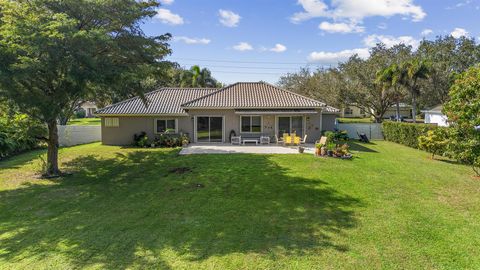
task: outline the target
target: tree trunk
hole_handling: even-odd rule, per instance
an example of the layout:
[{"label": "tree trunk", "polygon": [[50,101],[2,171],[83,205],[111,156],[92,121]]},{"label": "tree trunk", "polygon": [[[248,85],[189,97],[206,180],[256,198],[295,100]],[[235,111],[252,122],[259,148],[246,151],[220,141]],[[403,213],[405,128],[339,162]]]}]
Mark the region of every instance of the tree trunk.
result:
[{"label": "tree trunk", "polygon": [[50,120],[48,123],[48,130],[49,134],[48,141],[47,162],[46,175],[48,177],[54,177],[59,176],[60,172],[58,166],[58,150],[59,146],[58,135],[57,122],[55,118],[54,120]]},{"label": "tree trunk", "polygon": [[416,123],[416,114],[417,110],[416,105],[416,93],[414,92],[412,92],[412,111],[413,123]]},{"label": "tree trunk", "polygon": [[400,103],[398,99],[397,98],[396,107],[396,120],[397,122],[401,122],[400,111]]}]

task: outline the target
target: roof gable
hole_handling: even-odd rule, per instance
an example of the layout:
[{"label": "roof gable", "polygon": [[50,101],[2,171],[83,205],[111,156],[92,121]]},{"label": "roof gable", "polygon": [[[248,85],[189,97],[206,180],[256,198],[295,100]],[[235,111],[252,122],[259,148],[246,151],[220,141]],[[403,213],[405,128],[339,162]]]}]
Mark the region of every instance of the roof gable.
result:
[{"label": "roof gable", "polygon": [[95,114],[102,115],[160,115],[164,114],[177,115],[186,115],[186,111],[181,106],[181,104],[216,91],[219,90],[214,88],[162,88],[145,94],[145,98],[146,104],[139,96],[119,102],[98,110]]},{"label": "roof gable", "polygon": [[233,108],[237,109],[244,108],[325,108],[326,104],[280,88],[264,82],[242,82],[233,84],[216,91],[183,104],[182,108]]}]

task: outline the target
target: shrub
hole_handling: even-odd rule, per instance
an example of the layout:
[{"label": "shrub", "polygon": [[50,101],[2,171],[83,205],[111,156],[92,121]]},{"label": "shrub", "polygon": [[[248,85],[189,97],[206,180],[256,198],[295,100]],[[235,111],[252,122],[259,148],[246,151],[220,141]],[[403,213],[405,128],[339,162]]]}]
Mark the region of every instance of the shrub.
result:
[{"label": "shrub", "polygon": [[466,164],[470,165],[477,175],[480,176],[480,132],[478,128],[480,124],[480,66],[475,66],[458,76],[454,84],[451,88],[449,93],[450,99],[444,106],[444,110],[451,124],[449,131],[450,142],[448,146],[449,154],[457,160]]},{"label": "shrub", "polygon": [[142,132],[138,134],[134,134],[134,146],[143,147],[148,146],[148,138],[145,132]]},{"label": "shrub", "polygon": [[390,141],[408,146],[414,148],[419,148],[419,143],[418,138],[421,136],[427,136],[428,131],[438,129],[437,125],[423,124],[419,124],[396,122],[383,122],[382,125],[383,133],[385,140]]},{"label": "shrub", "polygon": [[85,118],[86,116],[86,111],[82,108],[78,109],[77,112],[76,110],[74,114],[75,118]]},{"label": "shrub", "polygon": [[17,153],[37,148],[42,144],[41,138],[46,136],[46,126],[30,118],[23,114],[12,113],[10,115],[4,112],[0,112],[0,159],[13,155]]},{"label": "shrub", "polygon": [[431,156],[432,160],[436,154],[442,154],[446,153],[446,148],[448,144],[448,138],[447,134],[446,129],[442,128],[427,131],[427,134],[422,136],[418,137],[418,141],[419,149],[424,150],[432,154]]},{"label": "shrub", "polygon": [[163,147],[179,147],[185,144],[189,144],[189,139],[187,135],[171,134],[165,133],[159,135],[155,138],[154,143],[156,146]]}]

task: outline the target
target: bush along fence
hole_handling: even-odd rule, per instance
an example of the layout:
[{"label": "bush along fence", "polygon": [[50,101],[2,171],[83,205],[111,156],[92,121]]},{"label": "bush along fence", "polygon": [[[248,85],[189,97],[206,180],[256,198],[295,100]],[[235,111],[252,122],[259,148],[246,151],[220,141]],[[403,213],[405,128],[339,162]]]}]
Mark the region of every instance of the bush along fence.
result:
[{"label": "bush along fence", "polygon": [[45,137],[46,129],[44,125],[36,121],[32,120],[25,115],[21,114],[15,114],[11,116],[3,115],[2,116],[0,111],[0,160],[19,153],[41,147],[43,142],[41,138]]},{"label": "bush along fence", "polygon": [[429,131],[432,131],[443,128],[435,125],[427,124],[419,124],[396,122],[383,122],[382,125],[384,138],[385,140],[405,145],[414,148],[419,149],[419,142],[418,138],[422,136],[427,136]]}]

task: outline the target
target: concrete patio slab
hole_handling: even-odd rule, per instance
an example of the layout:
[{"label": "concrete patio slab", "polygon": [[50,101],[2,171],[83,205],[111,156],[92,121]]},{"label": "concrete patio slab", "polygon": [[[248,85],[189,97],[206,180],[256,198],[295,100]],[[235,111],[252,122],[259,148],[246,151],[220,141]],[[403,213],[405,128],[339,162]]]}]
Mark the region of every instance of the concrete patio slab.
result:
[{"label": "concrete patio slab", "polygon": [[[259,154],[298,154],[298,147],[293,146],[289,147],[280,146],[274,145],[245,145],[217,144],[205,144],[197,143],[195,144],[191,144],[180,151],[179,155],[200,154],[232,154],[236,153]],[[305,153],[313,153],[314,151],[313,145],[305,145]]]}]

